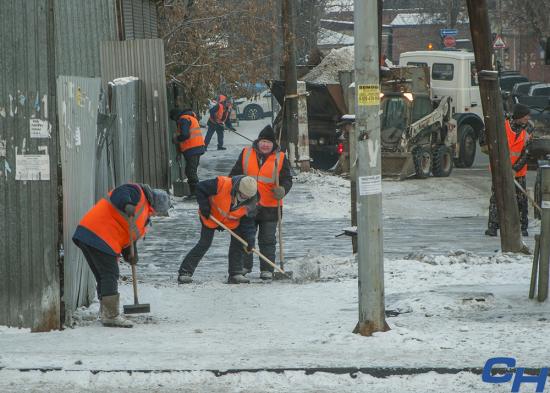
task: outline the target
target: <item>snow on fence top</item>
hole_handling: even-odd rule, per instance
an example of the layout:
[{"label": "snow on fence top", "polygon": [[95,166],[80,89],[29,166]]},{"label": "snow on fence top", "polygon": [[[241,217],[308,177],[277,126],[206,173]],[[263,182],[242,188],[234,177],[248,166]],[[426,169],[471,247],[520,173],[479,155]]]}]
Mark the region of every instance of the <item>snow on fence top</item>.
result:
[{"label": "snow on fence top", "polygon": [[302,78],[304,81],[323,84],[335,84],[339,83],[339,71],[349,71],[354,69],[354,46],[349,46],[332,50],[321,62],[321,63],[314,68]]}]

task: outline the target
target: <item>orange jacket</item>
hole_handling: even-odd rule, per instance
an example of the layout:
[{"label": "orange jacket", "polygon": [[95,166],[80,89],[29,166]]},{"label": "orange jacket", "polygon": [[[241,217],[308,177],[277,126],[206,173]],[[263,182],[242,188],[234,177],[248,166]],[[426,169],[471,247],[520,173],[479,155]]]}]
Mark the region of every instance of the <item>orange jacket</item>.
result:
[{"label": "orange jacket", "polygon": [[[232,181],[231,177],[219,176],[217,178],[217,193],[209,198],[211,210],[211,215],[228,227],[230,230],[239,227],[240,219],[248,213],[248,209],[246,206],[242,206],[232,211],[231,209],[232,199],[231,195],[232,187]],[[212,220],[206,218],[199,212],[200,218],[203,224],[209,228],[215,229],[219,226]]]},{"label": "orange jacket", "polygon": [[[273,196],[273,190],[276,185],[276,177],[280,173],[283,166],[284,157],[284,153],[282,152],[271,153],[260,168],[258,162],[256,150],[252,147],[243,148],[242,161],[243,174],[249,176],[256,178],[258,183],[258,191],[260,195],[259,205],[266,207],[277,207],[277,201]],[[282,199],[279,204],[282,206]],[[275,165],[277,160],[277,168]]]},{"label": "orange jacket", "polygon": [[189,128],[189,138],[179,143],[179,148],[180,152],[184,152],[188,150],[196,147],[205,146],[204,138],[202,134],[198,120],[193,115],[185,114],[181,116],[180,115],[180,119],[185,119],[191,122],[191,126]]},{"label": "orange jacket", "polygon": [[[116,254],[120,254],[122,250],[130,245],[130,218],[123,212],[119,210],[112,204],[108,198],[103,198],[90,210],[86,214],[81,220],[79,225],[91,231],[106,243]],[[132,239],[134,241],[142,237],[146,232],[146,225],[154,210],[149,203],[143,191],[140,186],[140,199],[136,207],[135,214],[135,225],[132,229]]]},{"label": "orange jacket", "polygon": [[[524,128],[520,133],[519,136],[512,130],[509,120],[506,120],[505,125],[506,132],[508,143],[511,164],[514,165],[521,155],[523,149],[528,139],[527,133]],[[521,177],[527,175],[527,164],[515,173],[515,177]]]},{"label": "orange jacket", "polygon": [[230,108],[229,105],[220,103],[219,102],[217,111],[216,111],[213,119],[212,120],[216,123],[222,125],[226,122],[229,117],[230,112]]}]

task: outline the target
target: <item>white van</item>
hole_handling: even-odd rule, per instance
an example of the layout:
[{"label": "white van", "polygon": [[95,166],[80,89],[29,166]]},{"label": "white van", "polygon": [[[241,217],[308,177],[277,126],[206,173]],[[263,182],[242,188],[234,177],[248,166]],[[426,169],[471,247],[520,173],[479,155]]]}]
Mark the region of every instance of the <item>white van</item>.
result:
[{"label": "white van", "polygon": [[454,160],[457,167],[470,167],[475,159],[476,147],[476,142],[484,128],[482,107],[476,71],[474,54],[470,52],[454,51],[416,51],[401,53],[399,64],[403,66],[429,66],[431,77],[431,89],[432,99],[436,101],[441,97],[449,95],[452,99],[452,112],[458,126],[458,158]]}]

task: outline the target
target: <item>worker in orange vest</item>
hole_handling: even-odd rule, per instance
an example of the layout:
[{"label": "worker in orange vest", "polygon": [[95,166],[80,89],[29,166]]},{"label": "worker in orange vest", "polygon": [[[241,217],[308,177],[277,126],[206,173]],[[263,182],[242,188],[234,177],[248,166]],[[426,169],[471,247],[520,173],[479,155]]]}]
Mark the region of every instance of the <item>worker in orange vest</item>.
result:
[{"label": "worker in orange vest", "polygon": [[[80,221],[72,238],[73,242],[81,249],[88,264],[96,279],[98,298],[101,304],[100,319],[104,326],[117,327],[132,327],[132,323],[121,315],[119,311],[119,302],[118,283],[119,273],[118,260],[122,253],[124,259],[132,264],[137,263],[137,250],[135,242],[144,235],[151,216],[158,215],[166,215],[171,205],[168,194],[164,190],[151,189],[147,184],[125,184],[116,188],[89,210]],[[131,242],[134,243],[134,256],[131,255]]]},{"label": "worker in orange vest", "polygon": [[[515,179],[525,191],[526,189],[527,159],[529,152],[529,134],[527,130],[529,123],[530,111],[528,107],[522,104],[516,104],[513,109],[512,119],[507,118],[505,122],[505,128],[507,137],[511,163],[515,174]],[[528,237],[528,203],[527,196],[516,186],[515,188],[517,201],[520,214],[521,230],[523,236]],[[490,201],[488,227],[485,234],[489,236],[497,236],[497,231],[499,228],[499,220],[494,189],[493,187]]]},{"label": "worker in orange vest", "polygon": [[208,128],[205,140],[206,148],[208,146],[215,131],[217,135],[217,150],[227,150],[224,146],[224,126],[232,131],[236,131],[231,122],[230,116],[232,108],[231,100],[224,95],[218,95],[217,102],[209,111],[210,115],[207,124]]},{"label": "worker in orange vest", "polygon": [[[289,162],[284,153],[280,149],[276,141],[275,134],[271,126],[267,125],[261,131],[252,145],[243,149],[230,173],[230,176],[243,175],[254,177],[257,181],[260,198],[255,219],[255,229],[258,233],[258,243],[261,253],[271,260],[275,261],[276,247],[276,234],[278,219],[278,212],[279,204],[282,209],[282,200],[292,187],[292,176]],[[273,274],[273,267],[260,259],[260,279],[267,281],[272,280]],[[244,270],[245,274],[249,273],[253,266],[253,254],[246,254],[244,262]]]},{"label": "worker in orange vest", "polygon": [[199,181],[198,174],[198,168],[201,155],[205,153],[205,143],[197,116],[191,109],[187,109],[181,110],[176,108],[171,110],[169,116],[177,125],[177,129],[173,136],[172,142],[176,144],[178,152],[185,158],[185,173],[191,194],[186,198],[191,199],[195,197],[195,188]]},{"label": "worker in orange vest", "polygon": [[228,284],[250,283],[248,279],[243,275],[243,254],[251,251],[254,246],[254,218],[257,200],[257,183],[254,178],[245,176],[228,177],[219,176],[215,178],[199,182],[196,195],[199,208],[199,216],[202,226],[199,241],[184,258],[179,269],[178,284],[188,284],[192,282],[192,276],[200,261],[208,250],[212,243],[215,230],[223,230],[211,217],[215,218],[242,238],[249,244],[245,251],[241,244],[232,236],[229,249]]}]

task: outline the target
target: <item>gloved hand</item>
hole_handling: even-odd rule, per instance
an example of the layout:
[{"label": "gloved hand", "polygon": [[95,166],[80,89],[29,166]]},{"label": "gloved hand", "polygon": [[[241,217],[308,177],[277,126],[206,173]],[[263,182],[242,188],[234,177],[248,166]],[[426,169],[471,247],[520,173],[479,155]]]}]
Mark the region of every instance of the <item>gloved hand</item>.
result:
[{"label": "gloved hand", "polygon": [[236,132],[236,129],[234,127],[230,127],[229,130]]},{"label": "gloved hand", "polygon": [[277,200],[282,200],[285,195],[285,191],[284,187],[281,186],[277,186],[273,188],[273,197]]},{"label": "gloved hand", "polygon": [[210,214],[211,214],[210,207],[206,207],[208,208],[200,208],[200,211],[202,215],[206,218],[209,218]]},{"label": "gloved hand", "polygon": [[251,254],[254,247],[253,246],[250,242],[249,242],[247,246],[242,245],[244,250],[247,254]]},{"label": "gloved hand", "polygon": [[124,211],[128,216],[133,217],[135,214],[136,206],[132,204],[129,203],[124,206]]}]

